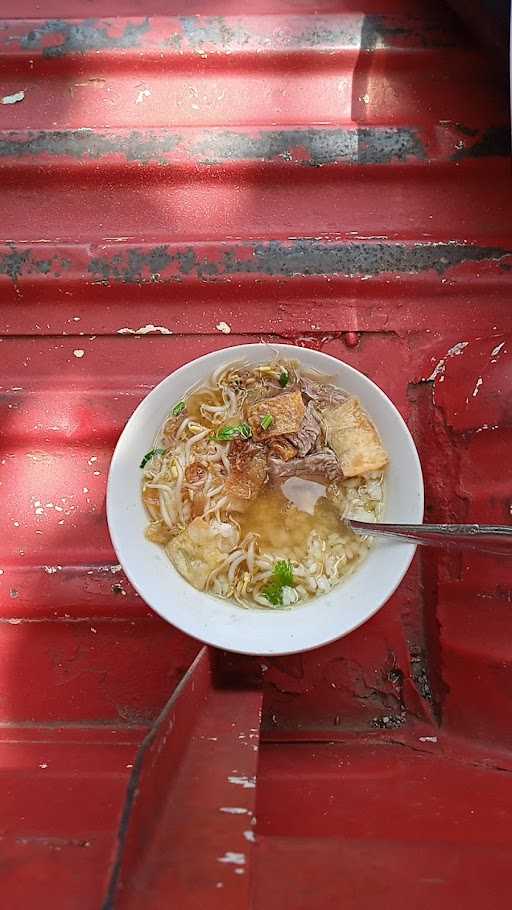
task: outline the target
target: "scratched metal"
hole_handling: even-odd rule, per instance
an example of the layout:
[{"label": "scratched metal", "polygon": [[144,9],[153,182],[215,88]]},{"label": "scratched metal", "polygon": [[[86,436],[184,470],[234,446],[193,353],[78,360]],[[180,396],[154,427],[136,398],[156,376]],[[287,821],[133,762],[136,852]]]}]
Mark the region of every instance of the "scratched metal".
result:
[{"label": "scratched metal", "polygon": [[[7,779],[0,805],[12,833],[0,846],[10,871],[5,906],[40,907],[41,882],[52,887],[53,910],[90,910],[106,892],[120,807],[135,748],[198,652],[198,645],[157,619],[131,588],[116,560],[107,533],[104,504],[109,459],[125,422],[142,397],[169,372],[197,355],[245,341],[283,339],[324,350],[369,374],[397,404],[416,438],[425,475],[429,519],[510,522],[510,375],[512,228],[508,89],[486,53],[461,28],[444,4],[411,0],[318,1],[250,0],[238,16],[224,0],[200,0],[192,7],[156,0],[142,17],[129,0],[82,2],[8,0],[0,27],[1,99],[22,93],[19,102],[0,104],[2,215],[0,222],[0,655],[0,726],[11,743],[17,786]],[[361,867],[350,861],[346,840],[354,834],[331,811],[330,795],[353,807],[375,779],[387,799],[378,817],[398,822],[371,829],[401,842],[413,830],[403,782],[437,741],[465,768],[477,819],[488,810],[486,766],[509,768],[501,753],[511,748],[508,698],[512,675],[510,569],[484,558],[424,553],[386,607],[353,636],[319,651],[277,660],[244,661],[222,654],[224,680],[214,695],[223,719],[235,683],[264,679],[262,819],[256,876],[256,909],[286,906],[286,896],[261,884],[279,880],[278,856],[290,882],[311,854],[307,910],[338,902],[342,881],[351,882],[347,903],[364,894]],[[431,905],[433,885],[419,855],[374,847],[371,861],[399,869],[418,909]],[[461,802],[437,801],[457,781],[457,773],[432,760],[422,806],[436,838],[435,818],[456,837],[449,810]],[[336,787],[329,767],[313,804],[310,774],[318,765],[310,741],[354,743],[355,778],[347,774],[345,745],[336,754]],[[229,759],[195,741],[197,767],[215,774]],[[471,850],[449,874],[451,894],[464,894]],[[304,795],[304,813],[279,799],[291,784]],[[298,784],[292,744],[281,753],[281,741],[300,745],[303,764]],[[505,882],[500,856],[485,854],[497,882]],[[366,766],[357,744],[376,745]],[[380,903],[397,903],[392,880]],[[217,863],[220,873],[242,879],[229,864]],[[496,819],[490,809],[482,829],[488,836]],[[331,853],[343,828],[343,850]],[[357,817],[373,819],[366,802]],[[220,889],[210,906],[225,906]],[[47,775],[58,752],[54,783]],[[478,763],[479,783],[466,770]],[[290,907],[301,908],[292,889]]]},{"label": "scratched metal", "polygon": [[418,273],[434,271],[440,276],[466,263],[494,265],[495,271],[509,273],[512,249],[495,245],[485,246],[459,241],[410,243],[387,241],[330,241],[301,239],[283,242],[196,244],[183,246],[166,244],[155,246],[123,244],[122,252],[117,252],[117,244],[101,251],[93,247],[78,247],[55,253],[53,245],[42,255],[40,246],[5,244],[0,255],[0,275],[17,284],[36,280],[41,276],[48,281],[97,282],[107,285],[115,284],[174,283],[197,280],[201,282],[227,281],[255,276],[259,278],[279,277],[304,281],[309,276],[337,277],[374,277],[382,274],[411,276]]},{"label": "scratched metal", "polygon": [[311,49],[318,51],[346,50],[365,51],[398,47],[422,49],[452,47],[455,42],[454,31],[446,29],[446,17],[413,18],[396,15],[380,15],[349,12],[322,16],[260,16],[253,19],[242,16],[209,16],[183,15],[173,18],[154,17],[72,20],[57,18],[46,20],[8,22],[1,44],[11,56],[29,52],[51,59],[104,51],[137,52],[144,56],[157,49],[176,56],[182,51],[244,53],[264,52],[268,55],[275,53]]},{"label": "scratched metal", "polygon": [[52,159],[69,167],[72,162],[102,161],[105,166],[112,165],[120,158],[127,163],[183,166],[227,164],[255,164],[275,161],[289,166],[312,167],[341,164],[380,165],[396,162],[421,164],[428,160],[431,164],[476,157],[503,157],[510,154],[510,130],[505,126],[482,130],[465,128],[460,124],[441,124],[430,137],[418,129],[395,127],[360,127],[266,130],[181,130],[124,131],[88,130],[5,132],[0,140],[0,165],[6,169],[13,159],[17,165],[26,158],[35,168]]}]

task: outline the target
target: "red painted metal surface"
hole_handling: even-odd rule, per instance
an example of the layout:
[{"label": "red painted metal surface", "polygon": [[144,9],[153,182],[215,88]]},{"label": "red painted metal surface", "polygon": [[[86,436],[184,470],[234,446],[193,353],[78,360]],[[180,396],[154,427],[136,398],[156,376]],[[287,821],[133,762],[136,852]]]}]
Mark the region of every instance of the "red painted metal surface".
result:
[{"label": "red painted metal surface", "polygon": [[174,901],[186,910],[206,902],[212,908],[247,906],[256,820],[254,816],[256,773],[262,693],[251,689],[227,689],[216,685],[207,650],[203,649],[141,748],[128,796],[108,902],[119,908],[160,908],[163,894],[172,894]]},{"label": "red painted metal surface", "polygon": [[[0,97],[24,96],[0,107],[2,210],[0,225],[0,734],[2,899],[9,910],[36,910],[44,888],[58,910],[164,906],[180,893],[180,907],[193,897],[205,905],[312,910],[342,901],[348,908],[392,907],[405,893],[414,907],[502,909],[508,896],[510,732],[510,567],[488,557],[422,552],[388,606],[352,636],[318,651],[275,660],[216,655],[214,682],[204,653],[174,700],[168,701],[201,647],[155,617],[129,586],[110,547],[104,512],[106,475],[113,446],[134,406],[165,374],[195,356],[233,343],[278,338],[322,349],[370,374],[396,402],[415,436],[424,469],[429,519],[510,522],[512,221],[508,92],[504,76],[441,0],[253,0],[236,9],[228,0],[198,0],[188,9],[179,1],[20,0],[3,4],[0,28]],[[217,811],[224,805],[253,810],[256,799],[256,842],[244,875],[218,857],[242,851],[244,816]],[[262,747],[258,756],[237,734],[255,729],[263,681]],[[228,779],[241,766],[257,788],[239,788],[239,802],[230,804]],[[171,733],[171,711],[182,718]]]},{"label": "red painted metal surface", "polygon": [[421,741],[417,737],[400,742],[377,743],[365,738],[322,747],[273,745],[262,748],[259,767],[258,842],[253,907],[288,910],[316,910],[341,905],[360,910],[376,905],[390,910],[401,898],[418,910],[436,907],[501,907],[510,900],[511,890],[508,862],[510,839],[508,820],[511,808],[510,759],[497,767],[458,746],[455,756],[440,736]]}]

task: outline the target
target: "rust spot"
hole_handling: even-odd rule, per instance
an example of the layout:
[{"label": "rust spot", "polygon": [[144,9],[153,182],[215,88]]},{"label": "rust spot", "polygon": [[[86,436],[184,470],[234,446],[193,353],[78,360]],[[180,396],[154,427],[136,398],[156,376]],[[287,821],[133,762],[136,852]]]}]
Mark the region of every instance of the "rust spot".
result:
[{"label": "rust spot", "polygon": [[511,153],[511,148],[510,125],[494,127],[488,129],[480,133],[474,131],[466,132],[458,125],[459,131],[474,138],[475,136],[475,141],[471,144],[459,149],[453,154],[452,159],[458,161],[470,158],[493,157],[508,157]]},{"label": "rust spot", "polygon": [[76,258],[39,256],[35,251],[17,248],[14,244],[4,247],[5,252],[0,254],[0,273],[15,282],[33,276],[43,276],[50,280],[57,279],[64,270],[76,278],[90,277],[107,285],[122,283],[176,283],[187,279],[206,281],[228,281],[233,277],[268,276],[294,279],[310,276],[342,277],[377,276],[383,274],[416,274],[432,270],[440,275],[461,264],[481,262],[494,263],[504,272],[508,267],[506,258],[512,256],[512,250],[461,243],[409,243],[356,241],[352,242],[327,242],[318,240],[302,239],[297,241],[214,245],[210,247],[162,245],[146,248],[123,246],[120,253],[92,255],[88,248],[81,248]]},{"label": "rust spot", "polygon": [[85,840],[81,840],[73,838],[69,839],[57,837],[39,836],[28,836],[26,837],[16,837],[16,845],[32,847],[31,846],[45,847],[51,850],[59,850],[70,847],[75,848],[89,848],[92,842]]},{"label": "rust spot", "polygon": [[[20,42],[22,48],[30,50],[41,48],[43,56],[51,58],[60,57],[70,54],[84,54],[90,51],[133,48],[139,46],[142,38],[148,31],[150,27],[150,23],[147,18],[139,22],[129,22],[120,35],[110,35],[107,26],[100,25],[97,21],[92,19],[74,23],[61,19],[48,20],[22,38]],[[45,40],[59,35],[63,40],[58,44],[45,45]]]},{"label": "rust spot", "polygon": [[290,161],[311,167],[340,163],[375,164],[385,164],[395,160],[405,160],[409,158],[424,160],[426,156],[425,150],[416,130],[396,127],[362,127],[354,129],[322,129],[268,130],[252,136],[242,132],[228,131],[207,133],[191,150],[194,155],[203,156],[208,164],[229,161],[270,161],[275,160]]},{"label": "rust spot", "polygon": [[185,35],[191,47],[196,48],[202,48],[206,45],[224,49],[230,47],[236,38],[238,44],[248,40],[249,34],[239,26],[236,30],[227,24],[225,18],[216,16],[212,17],[198,16],[182,16],[179,20]]},{"label": "rust spot", "polygon": [[424,651],[416,651],[411,654],[411,664],[412,676],[417,689],[420,694],[427,702],[432,703],[433,699],[432,689],[429,677],[426,655]]},{"label": "rust spot", "polygon": [[31,250],[22,251],[13,245],[4,253],[0,253],[0,276],[4,275],[16,283],[21,278],[33,275],[44,275],[48,276],[52,273],[52,277],[58,277],[64,271],[70,267],[70,262],[57,256],[49,258],[34,256]]},{"label": "rust spot", "polygon": [[125,253],[119,254],[109,258],[97,257],[91,260],[87,270],[92,274],[101,278],[104,282],[121,281],[127,283],[141,282],[145,279],[159,281],[161,272],[171,265],[173,257],[169,255],[166,246],[158,246],[148,252],[138,249],[132,249]]},{"label": "rust spot", "polygon": [[[198,254],[194,247],[185,247],[174,253],[166,246],[157,247],[148,253],[133,249],[110,258],[96,257],[88,267],[89,272],[105,281],[138,282],[149,279],[150,275],[159,275],[154,280],[178,281],[184,276],[192,276],[202,280],[257,274],[285,277],[335,275],[350,277],[361,275],[378,275],[384,273],[418,273],[434,269],[440,276],[451,268],[465,262],[500,261],[510,255],[512,251],[496,247],[483,247],[462,243],[417,243],[413,244],[352,242],[330,243],[309,239],[286,243],[279,242],[257,243],[239,251],[230,249],[214,261],[207,256]],[[160,275],[168,267],[168,274]]]},{"label": "rust spot", "polygon": [[131,131],[127,135],[103,134],[93,130],[83,129],[66,131],[45,131],[31,132],[26,136],[21,137],[16,133],[7,133],[0,140],[0,158],[14,158],[39,156],[70,157],[79,160],[98,160],[105,156],[120,155],[128,161],[164,163],[166,154],[173,152],[180,142],[180,135],[169,131],[163,131],[156,135],[150,132]]}]

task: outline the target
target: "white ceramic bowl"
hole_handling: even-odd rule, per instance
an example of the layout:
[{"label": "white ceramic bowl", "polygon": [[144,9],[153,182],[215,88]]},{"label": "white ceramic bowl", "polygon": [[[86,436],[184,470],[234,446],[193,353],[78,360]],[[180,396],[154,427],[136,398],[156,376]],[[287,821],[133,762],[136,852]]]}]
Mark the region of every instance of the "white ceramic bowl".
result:
[{"label": "white ceramic bowl", "polygon": [[221,364],[244,359],[252,363],[271,358],[276,349],[285,356],[298,359],[304,365],[332,375],[334,382],[359,398],[377,427],[391,459],[387,474],[384,520],[391,522],[420,523],[423,517],[423,480],[416,448],[402,417],[387,396],[367,377],[353,368],[321,352],[285,345],[252,344],[234,347],[205,355],[178,369],[153,389],[141,403],[127,423],[114,452],[109,474],[107,496],[107,517],[112,541],[120,562],[129,580],[144,600],[165,619],[193,637],[217,647],[241,653],[275,655],[304,651],[330,642],[349,633],[368,619],[389,599],[406,573],[416,548],[408,543],[378,542],[354,574],[329,593],[316,598],[305,605],[288,610],[243,609],[234,604],[196,590],[178,574],[161,548],[147,541],[143,534],[148,520],[140,496],[140,459],[151,447],[155,433],[172,406],[192,386],[205,379]]}]

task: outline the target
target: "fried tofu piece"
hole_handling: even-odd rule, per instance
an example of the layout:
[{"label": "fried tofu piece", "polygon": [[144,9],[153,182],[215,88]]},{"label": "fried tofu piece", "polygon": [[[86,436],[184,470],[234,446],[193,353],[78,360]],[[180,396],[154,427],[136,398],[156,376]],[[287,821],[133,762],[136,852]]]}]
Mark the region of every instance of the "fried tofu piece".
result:
[{"label": "fried tofu piece", "polygon": [[231,497],[238,500],[251,500],[258,494],[267,477],[267,454],[264,446],[256,444],[252,441],[235,438],[231,443],[228,458],[231,470],[225,482],[225,491]]},{"label": "fried tofu piece", "polygon": [[296,457],[298,449],[286,438],[276,438],[271,442],[269,447],[271,455],[285,462],[287,462]]},{"label": "fried tofu piece", "polygon": [[[301,429],[306,409],[299,389],[294,391],[282,393],[276,396],[262,400],[248,407],[247,412],[247,417],[255,439],[266,440],[273,437],[297,433]],[[266,417],[271,417],[272,421],[268,429],[262,429],[261,422]]]},{"label": "fried tofu piece", "polygon": [[179,534],[168,543],[166,550],[174,565],[181,575],[195,587],[201,590],[205,587],[209,575],[225,558],[227,554],[236,545],[238,538],[237,529],[231,524],[216,521],[208,522],[204,517],[197,517]]},{"label": "fried tofu piece", "polygon": [[322,414],[327,442],[337,456],[345,477],[351,477],[382,469],[388,463],[388,456],[381,443],[379,436],[375,427],[363,410],[357,399],[351,398],[343,404]]}]

